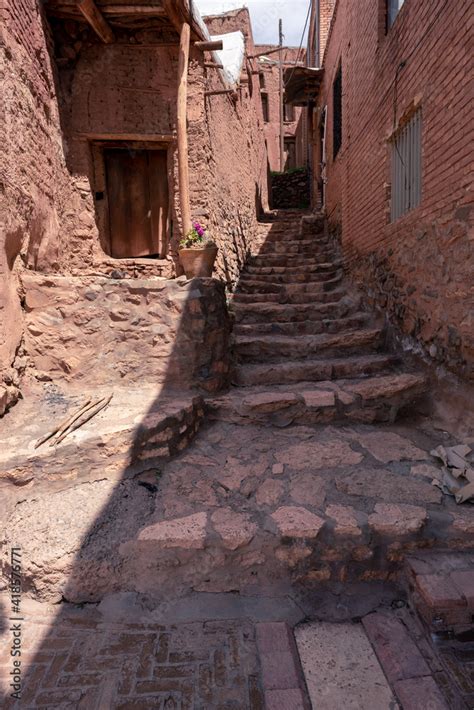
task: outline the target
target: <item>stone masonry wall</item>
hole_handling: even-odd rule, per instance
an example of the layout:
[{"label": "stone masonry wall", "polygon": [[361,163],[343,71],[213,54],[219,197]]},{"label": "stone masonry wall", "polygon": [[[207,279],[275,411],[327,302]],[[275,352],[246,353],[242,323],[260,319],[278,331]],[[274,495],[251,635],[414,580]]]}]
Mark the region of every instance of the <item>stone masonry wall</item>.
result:
[{"label": "stone masonry wall", "polygon": [[215,391],[227,385],[229,369],[229,337],[230,329],[223,284],[215,279],[129,279],[116,279],[35,274],[30,272],[24,274],[26,325],[25,344],[29,357],[31,373],[40,379],[91,387],[95,385],[114,384],[164,383],[171,388],[199,387],[208,391]]},{"label": "stone masonry wall", "polygon": [[[384,2],[378,8],[368,0],[356,4],[338,0],[324,60],[325,75],[318,110],[328,105],[326,210],[333,228],[342,230],[342,243],[348,269],[365,293],[368,301],[384,311],[395,328],[405,336],[407,346],[418,348],[437,365],[442,365],[466,378],[474,378],[474,336],[472,283],[474,274],[472,174],[472,144],[474,137],[469,87],[471,12],[466,3],[438,1],[404,4],[393,26],[386,32]],[[416,104],[422,107],[422,200],[421,205],[394,222],[390,223],[390,137]],[[342,148],[333,160],[332,131],[332,86],[340,61],[343,75],[343,113]]]},{"label": "stone masonry wall", "polygon": [[310,177],[308,169],[304,168],[282,173],[276,173],[272,175],[272,194],[271,205],[273,209],[296,208],[305,208],[309,206],[310,198]]}]

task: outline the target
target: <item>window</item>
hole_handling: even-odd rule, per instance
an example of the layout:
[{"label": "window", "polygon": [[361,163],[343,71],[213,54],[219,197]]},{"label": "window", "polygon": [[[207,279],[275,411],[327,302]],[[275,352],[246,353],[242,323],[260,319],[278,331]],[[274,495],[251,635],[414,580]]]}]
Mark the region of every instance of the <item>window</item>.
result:
[{"label": "window", "polygon": [[333,159],[335,159],[342,145],[342,67],[340,66],[336,75],[333,86]]},{"label": "window", "polygon": [[264,72],[260,71],[262,72],[259,72],[259,78],[260,88],[263,89],[265,88],[265,79]]},{"label": "window", "polygon": [[291,104],[284,103],[284,121],[287,122],[293,122],[295,119],[294,108],[295,107]]},{"label": "window", "polygon": [[261,96],[263,115],[264,121],[268,123],[270,119],[269,116],[269,105],[268,94],[262,92]]},{"label": "window", "polygon": [[386,0],[387,24],[387,30],[391,28],[405,0]]},{"label": "window", "polygon": [[421,109],[418,109],[408,123],[395,134],[391,148],[391,165],[392,177],[391,200],[391,218],[392,222],[420,204],[422,188],[421,181],[422,124]]},{"label": "window", "polygon": [[285,170],[290,170],[296,168],[296,141],[294,137],[284,138],[285,166]]}]

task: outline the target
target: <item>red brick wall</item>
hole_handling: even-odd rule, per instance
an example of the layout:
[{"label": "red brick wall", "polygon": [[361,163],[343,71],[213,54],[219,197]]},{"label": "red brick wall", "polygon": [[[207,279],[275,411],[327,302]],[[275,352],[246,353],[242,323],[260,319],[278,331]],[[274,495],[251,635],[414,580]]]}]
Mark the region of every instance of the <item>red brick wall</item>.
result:
[{"label": "red brick wall", "polygon": [[[332,224],[341,229],[345,257],[354,277],[365,290],[369,300],[386,312],[391,322],[407,337],[405,342],[421,348],[428,357],[466,377],[474,377],[474,306],[472,292],[474,261],[472,222],[472,174],[474,127],[472,115],[472,16],[470,5],[460,0],[406,0],[392,28],[385,33],[384,2],[338,0],[324,61],[325,75],[315,125],[324,105],[328,105],[327,164],[327,214]],[[390,195],[390,135],[415,105],[421,105],[423,125],[422,148],[422,204],[392,224],[389,220]],[[341,59],[343,75],[343,145],[336,159],[332,159],[332,85]]]},{"label": "red brick wall", "polygon": [[320,25],[319,29],[320,43],[320,65],[322,62],[322,58],[323,58],[329,34],[332,17],[336,2],[336,0],[319,0],[320,6]]}]

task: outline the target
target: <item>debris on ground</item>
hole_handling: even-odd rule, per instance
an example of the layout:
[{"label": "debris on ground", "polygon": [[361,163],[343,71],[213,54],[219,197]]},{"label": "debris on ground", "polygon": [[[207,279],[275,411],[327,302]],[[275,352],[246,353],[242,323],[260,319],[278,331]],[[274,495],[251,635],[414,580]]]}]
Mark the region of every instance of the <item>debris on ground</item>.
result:
[{"label": "debris on ground", "polygon": [[49,446],[55,446],[65,439],[71,433],[79,428],[97,414],[109,404],[112,399],[113,395],[92,401],[89,399],[70,417],[58,425],[51,431],[36,442],[34,449],[39,447],[47,441],[51,439]]},{"label": "debris on ground", "polygon": [[457,503],[463,503],[474,498],[474,468],[472,462],[467,458],[472,451],[470,447],[466,445],[459,445],[451,447],[445,447],[441,445],[429,453],[443,463],[443,467],[439,474],[439,478],[433,479],[433,484],[439,487],[445,494],[454,496]]}]

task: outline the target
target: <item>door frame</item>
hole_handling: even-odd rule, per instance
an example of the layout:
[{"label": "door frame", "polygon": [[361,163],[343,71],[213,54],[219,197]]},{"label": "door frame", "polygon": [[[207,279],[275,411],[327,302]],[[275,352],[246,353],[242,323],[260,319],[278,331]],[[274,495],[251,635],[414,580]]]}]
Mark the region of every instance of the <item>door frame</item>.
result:
[{"label": "door frame", "polygon": [[[106,174],[105,150],[111,148],[139,150],[157,150],[166,151],[168,179],[168,208],[167,231],[167,250],[165,256],[169,254],[169,250],[172,237],[172,216],[174,212],[174,171],[175,137],[162,135],[157,136],[130,134],[121,135],[117,134],[112,135],[88,135],[92,165],[92,180],[93,194],[99,232],[100,245],[108,258],[114,259],[111,254],[110,218]],[[135,257],[138,259],[146,257]]]}]

